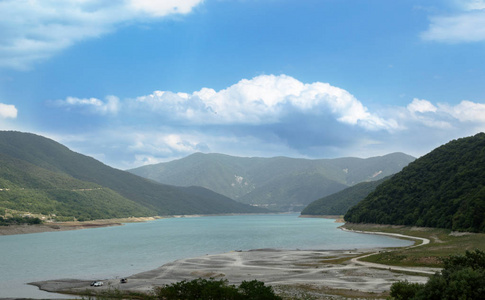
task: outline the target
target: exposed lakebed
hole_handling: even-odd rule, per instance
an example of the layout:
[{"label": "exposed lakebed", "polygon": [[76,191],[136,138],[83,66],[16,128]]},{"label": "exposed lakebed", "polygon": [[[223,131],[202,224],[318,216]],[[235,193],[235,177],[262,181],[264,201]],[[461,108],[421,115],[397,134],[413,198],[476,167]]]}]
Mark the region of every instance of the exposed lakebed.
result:
[{"label": "exposed lakebed", "polygon": [[51,279],[70,278],[91,280],[123,277],[157,268],[166,263],[179,259],[232,251],[267,248],[284,249],[308,249],[331,250],[407,246],[413,242],[388,237],[347,232],[338,229],[339,224],[329,219],[298,218],[296,214],[280,215],[253,215],[176,218],[162,219],[144,223],[132,223],[122,226],[73,231],[51,232],[0,237],[0,264],[2,268],[0,275],[0,297],[21,297],[44,298],[53,296],[25,283]]}]

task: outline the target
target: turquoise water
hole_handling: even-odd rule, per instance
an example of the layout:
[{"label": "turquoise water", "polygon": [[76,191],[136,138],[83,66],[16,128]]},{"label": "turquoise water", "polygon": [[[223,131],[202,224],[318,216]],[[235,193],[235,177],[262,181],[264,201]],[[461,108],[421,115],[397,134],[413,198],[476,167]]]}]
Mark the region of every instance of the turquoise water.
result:
[{"label": "turquoise water", "polygon": [[43,298],[52,296],[24,283],[49,279],[74,278],[93,280],[128,276],[143,271],[154,269],[168,262],[183,258],[241,250],[268,248],[289,249],[311,249],[330,250],[381,247],[409,246],[411,242],[388,237],[347,232],[337,229],[340,224],[328,219],[299,218],[295,213],[288,215],[258,215],[220,216],[164,219],[143,223],[133,223],[120,226],[72,231],[41,233],[0,237],[0,297],[20,297]]}]

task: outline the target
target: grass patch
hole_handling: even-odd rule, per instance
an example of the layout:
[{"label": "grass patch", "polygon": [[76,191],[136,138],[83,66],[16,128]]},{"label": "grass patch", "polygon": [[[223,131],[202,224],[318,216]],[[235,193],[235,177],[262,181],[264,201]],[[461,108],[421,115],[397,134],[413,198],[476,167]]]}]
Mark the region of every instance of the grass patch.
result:
[{"label": "grass patch", "polygon": [[293,285],[275,286],[273,287],[279,296],[286,300],[293,299],[305,300],[322,299],[347,299],[351,298],[366,299],[385,299],[389,296],[389,292],[379,293],[371,293],[355,290],[337,289],[325,287],[317,287],[312,285],[298,284]]},{"label": "grass patch", "polygon": [[442,267],[442,259],[451,255],[464,254],[466,250],[472,251],[476,249],[485,250],[485,234],[481,233],[454,233],[446,229],[384,225],[360,224],[352,224],[348,223],[342,226],[347,229],[375,232],[380,232],[395,233],[430,239],[429,244],[416,247],[398,248],[392,251],[386,251],[361,259],[364,261],[397,266],[430,267]]},{"label": "grass patch", "polygon": [[366,254],[367,253],[363,253],[361,254],[337,258],[324,259],[320,261],[321,263],[328,264],[341,264],[353,258],[362,256]]}]

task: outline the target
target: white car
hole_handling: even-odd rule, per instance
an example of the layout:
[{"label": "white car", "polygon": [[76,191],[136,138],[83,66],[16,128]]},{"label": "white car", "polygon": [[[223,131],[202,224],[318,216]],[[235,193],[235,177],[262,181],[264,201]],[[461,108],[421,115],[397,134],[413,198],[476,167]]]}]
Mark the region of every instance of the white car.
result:
[{"label": "white car", "polygon": [[94,287],[98,287],[103,286],[103,282],[99,281],[97,283],[96,281],[93,285]]}]

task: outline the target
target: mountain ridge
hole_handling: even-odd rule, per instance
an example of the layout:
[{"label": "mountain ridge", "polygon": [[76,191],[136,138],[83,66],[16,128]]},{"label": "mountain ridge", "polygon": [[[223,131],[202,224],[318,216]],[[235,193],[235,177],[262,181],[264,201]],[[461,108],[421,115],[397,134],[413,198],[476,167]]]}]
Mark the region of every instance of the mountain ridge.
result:
[{"label": "mountain ridge", "polygon": [[276,211],[299,211],[311,202],[323,196],[330,195],[358,182],[369,180],[375,180],[397,172],[415,158],[405,154],[397,152],[386,155],[367,159],[359,158],[316,159],[290,158],[281,156],[268,158],[254,157],[239,157],[215,153],[195,153],[183,158],[164,163],[139,167],[128,171],[137,175],[166,184],[181,186],[188,186],[195,185],[207,188],[243,203],[271,208]]},{"label": "mountain ridge", "polygon": [[[0,152],[3,156],[23,162],[37,168],[56,175],[74,179],[84,184],[103,187],[117,195],[118,200],[123,199],[136,204],[135,206],[143,208],[145,212],[149,211],[159,215],[238,213],[265,212],[264,210],[239,203],[227,197],[212,192],[204,191],[204,197],[200,197],[185,188],[161,184],[108,166],[88,156],[74,152],[63,145],[50,139],[30,133],[25,133],[14,131],[1,131],[0,136]],[[9,201],[10,205],[13,200],[16,195],[12,195]],[[72,195],[66,195],[64,198],[72,197]]]}]

